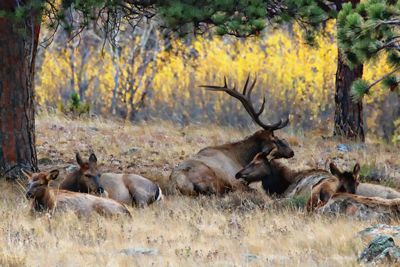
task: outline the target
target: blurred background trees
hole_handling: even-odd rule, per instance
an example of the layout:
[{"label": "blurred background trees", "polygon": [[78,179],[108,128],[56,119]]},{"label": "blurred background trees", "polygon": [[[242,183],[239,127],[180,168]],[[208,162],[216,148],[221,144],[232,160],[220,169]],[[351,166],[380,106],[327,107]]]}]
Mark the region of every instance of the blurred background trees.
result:
[{"label": "blurred background trees", "polygon": [[[116,62],[114,49],[108,45],[103,48],[102,41],[93,46],[81,46],[75,52],[76,69],[78,74],[87,49],[92,54],[83,75],[89,81],[83,99],[90,105],[92,113],[105,116],[111,114],[114,95],[116,96],[116,116],[127,120],[160,119],[181,123],[219,123],[235,126],[247,126],[250,122],[246,115],[236,103],[223,95],[211,95],[197,86],[204,84],[219,84],[223,82],[223,76],[227,76],[232,83],[243,83],[249,73],[257,79],[255,98],[266,94],[268,111],[264,119],[273,121],[282,116],[291,114],[291,126],[295,131],[322,130],[326,133],[333,127],[332,115],[335,109],[334,96],[336,65],[337,60],[336,25],[333,20],[325,25],[325,31],[314,36],[315,46],[309,46],[304,40],[304,30],[298,25],[289,26],[269,30],[261,36],[244,39],[228,36],[223,37],[206,35],[166,41],[162,36],[163,33],[153,27],[151,34],[144,34],[151,26],[145,26],[128,34],[123,32],[119,34],[119,56]],[[44,62],[37,75],[37,98],[40,109],[50,110],[59,108],[60,104],[69,102],[70,57],[54,43],[41,54]],[[400,105],[383,88],[377,87],[365,100],[366,125],[370,134],[384,137],[387,141],[396,140],[398,133],[392,125],[382,123],[396,121],[398,115],[390,113],[393,107]],[[365,67],[364,79],[369,80],[380,79],[390,68],[383,57]],[[134,110],[135,117],[128,115]],[[114,79],[118,72],[119,80]],[[81,42],[86,43],[83,35]]]}]

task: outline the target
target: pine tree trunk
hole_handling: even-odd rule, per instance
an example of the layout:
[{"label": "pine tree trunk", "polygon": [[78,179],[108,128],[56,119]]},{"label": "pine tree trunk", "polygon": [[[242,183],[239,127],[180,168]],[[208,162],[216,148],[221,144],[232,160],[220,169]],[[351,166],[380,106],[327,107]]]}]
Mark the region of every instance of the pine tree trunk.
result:
[{"label": "pine tree trunk", "polygon": [[349,68],[344,61],[343,57],[338,50],[338,61],[336,77],[335,109],[334,124],[334,136],[340,136],[352,140],[364,142],[365,138],[363,124],[363,106],[361,101],[357,102],[353,102],[351,95],[351,86],[354,81],[362,77],[363,71],[363,66],[361,65],[352,69]]},{"label": "pine tree trunk", "polygon": [[[34,93],[33,83],[34,81],[34,67],[40,29],[40,19],[32,10],[24,21],[16,23],[9,19],[0,18],[0,111],[0,177],[14,178],[19,176],[21,167],[33,171],[37,171],[37,159],[35,147]],[[0,3],[0,10],[13,11],[18,2],[13,0],[2,0]]]}]

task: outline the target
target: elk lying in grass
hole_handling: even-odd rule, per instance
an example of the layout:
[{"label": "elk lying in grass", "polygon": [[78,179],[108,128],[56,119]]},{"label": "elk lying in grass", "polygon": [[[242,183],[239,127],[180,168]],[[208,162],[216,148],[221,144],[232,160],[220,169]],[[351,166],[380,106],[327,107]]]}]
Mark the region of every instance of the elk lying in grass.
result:
[{"label": "elk lying in grass", "polygon": [[400,214],[400,199],[386,199],[378,197],[368,197],[346,193],[338,193],[334,194],[326,204],[322,206],[317,208],[316,211],[323,214],[332,215],[338,215],[340,214],[357,218],[363,220],[370,219],[389,221],[393,219],[399,218]]},{"label": "elk lying in grass", "polygon": [[137,204],[136,205],[141,207],[162,199],[162,192],[159,186],[153,182],[141,176],[133,174],[104,173],[100,175],[97,164],[97,159],[94,153],[91,154],[88,161],[83,161],[78,152],[76,155],[76,159],[79,166],[79,169],[68,175],[63,181],[60,186],[60,189],[63,189],[77,192],[104,193],[106,196],[119,202],[131,205]]},{"label": "elk lying in grass", "polygon": [[276,151],[271,151],[273,152],[265,151],[257,154],[251,162],[236,174],[236,179],[243,179],[246,183],[250,183],[260,181],[262,182],[262,186],[266,193],[273,195],[274,194],[281,196],[295,196],[302,195],[308,198],[311,191],[312,186],[325,179],[334,177],[327,171],[318,169],[314,169],[299,171],[294,171],[277,160],[275,158]]},{"label": "elk lying in grass", "polygon": [[335,193],[348,193],[355,194],[357,188],[359,184],[358,177],[359,177],[360,165],[357,163],[354,167],[352,172],[344,171],[346,172],[341,172],[335,164],[332,161],[330,164],[330,171],[334,176],[325,179],[314,185],[312,189],[311,196],[308,200],[306,205],[307,211],[311,212],[317,207],[325,205],[329,200]]},{"label": "elk lying in grass", "polygon": [[255,80],[249,87],[249,76],[244,86],[243,93],[238,92],[235,88],[228,88],[226,77],[223,86],[201,86],[209,89],[207,90],[225,92],[234,98],[238,99],[251,117],[253,121],[263,128],[252,135],[238,142],[225,144],[217,146],[206,147],[190,158],[182,162],[174,168],[170,176],[171,181],[182,194],[190,195],[205,194],[222,194],[228,191],[237,190],[248,190],[247,186],[235,179],[236,173],[251,161],[257,153],[268,150],[280,146],[281,156],[287,158],[293,157],[294,153],[288,144],[274,135],[274,131],[283,128],[288,124],[288,120],[278,122],[274,124],[270,125],[264,123],[260,120],[260,116],[264,110],[265,102],[265,97],[259,111],[256,111],[251,101],[251,93],[255,85]]},{"label": "elk lying in grass", "polygon": [[129,210],[123,205],[111,199],[97,197],[92,195],[51,188],[48,185],[50,181],[56,179],[59,173],[59,170],[53,170],[49,172],[31,173],[24,171],[23,172],[29,180],[28,189],[26,193],[26,198],[31,200],[31,207],[32,211],[48,211],[52,212],[57,211],[73,211],[79,216],[89,216],[94,213],[106,216],[123,215],[131,217]]},{"label": "elk lying in grass", "polygon": [[[386,199],[391,199],[400,198],[400,192],[392,188],[385,186],[377,184],[365,183],[359,183],[356,190],[355,194],[358,195],[368,197],[378,197]],[[336,176],[340,175],[340,171],[338,172],[333,172],[331,168],[331,173]],[[350,172],[343,172],[346,173],[352,173]],[[356,166],[354,166],[355,170]]]}]

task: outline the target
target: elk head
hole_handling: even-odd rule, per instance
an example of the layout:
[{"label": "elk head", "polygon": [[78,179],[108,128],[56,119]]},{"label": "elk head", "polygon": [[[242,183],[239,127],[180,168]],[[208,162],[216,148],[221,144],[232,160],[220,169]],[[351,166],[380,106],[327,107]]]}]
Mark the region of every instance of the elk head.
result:
[{"label": "elk head", "polygon": [[264,110],[266,100],[264,96],[260,109],[257,111],[252,102],[251,98],[251,94],[254,88],[256,82],[256,78],[249,86],[250,80],[250,74],[247,78],[241,94],[234,85],[233,88],[229,88],[226,77],[224,77],[224,86],[205,85],[199,86],[211,91],[219,91],[224,92],[236,99],[240,101],[243,106],[254,122],[262,128],[263,130],[258,131],[255,135],[259,144],[258,152],[263,151],[270,151],[277,146],[285,146],[285,150],[280,151],[280,155],[276,155],[277,157],[290,158],[294,156],[294,153],[286,141],[280,139],[274,136],[274,131],[281,129],[288,125],[290,119],[280,120],[273,124],[267,124],[261,121],[260,117]]},{"label": "elk head", "polygon": [[81,177],[78,177],[79,191],[84,192],[95,192],[100,194],[104,194],[104,189],[101,185],[99,180],[100,176],[100,173],[98,169],[97,162],[97,158],[94,153],[90,154],[88,161],[83,161],[79,153],[76,153],[76,159],[78,164],[80,168],[78,174]]},{"label": "elk head", "polygon": [[247,165],[235,175],[235,179],[242,179],[248,184],[255,182],[261,181],[264,177],[272,175],[272,169],[270,161],[274,159],[280,158],[288,152],[288,146],[286,142],[282,139],[282,145],[279,145],[279,143],[272,148],[267,151],[261,152],[256,155],[251,162]]},{"label": "elk head", "polygon": [[43,197],[46,191],[49,182],[57,178],[59,174],[59,171],[55,169],[48,172],[32,173],[28,171],[22,170],[22,173],[27,177],[29,182],[28,185],[28,189],[26,193],[26,198],[28,199],[39,198]]},{"label": "elk head", "polygon": [[355,165],[352,172],[346,171],[343,172],[339,170],[339,168],[334,164],[336,163],[331,162],[330,165],[330,172],[339,179],[340,182],[345,191],[345,192],[355,194],[356,192],[357,187],[359,184],[359,178],[360,166],[357,162]]}]

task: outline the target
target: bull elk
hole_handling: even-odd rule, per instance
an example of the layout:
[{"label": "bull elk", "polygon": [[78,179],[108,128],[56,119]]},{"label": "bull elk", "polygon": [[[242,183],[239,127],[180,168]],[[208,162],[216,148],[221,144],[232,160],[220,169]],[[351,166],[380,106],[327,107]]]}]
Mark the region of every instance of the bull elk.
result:
[{"label": "bull elk", "polygon": [[128,174],[106,173],[100,174],[97,164],[97,159],[94,153],[90,154],[88,161],[84,161],[81,157],[79,153],[76,153],[76,158],[79,168],[67,176],[60,185],[60,189],[71,190],[69,191],[103,194],[112,199],[124,204],[135,205],[142,207],[162,199],[162,192],[159,186],[153,182],[141,176],[133,174]]},{"label": "bull elk", "polygon": [[23,171],[29,180],[28,189],[25,197],[31,201],[31,211],[48,211],[52,212],[59,211],[67,211],[69,210],[74,212],[79,216],[89,216],[94,213],[97,213],[104,216],[124,215],[131,217],[129,210],[123,205],[111,199],[103,198],[87,194],[52,188],[48,186],[49,182],[57,178],[59,173],[59,170],[53,170],[49,172],[31,173],[27,171]]},{"label": "bull elk", "polygon": [[263,129],[240,141],[216,146],[206,147],[190,158],[182,162],[174,168],[170,176],[171,181],[182,194],[190,195],[205,194],[222,194],[229,191],[238,190],[249,190],[247,186],[235,179],[235,174],[253,159],[257,153],[275,148],[280,157],[289,158],[294,156],[294,152],[285,141],[280,139],[274,135],[274,131],[281,129],[288,124],[288,119],[272,124],[266,124],[261,121],[260,116],[263,113],[265,105],[265,96],[258,112],[253,105],[251,99],[251,94],[256,82],[256,79],[249,85],[250,76],[248,76],[243,89],[242,94],[234,88],[229,88],[226,78],[224,76],[224,86],[218,86],[208,85],[200,86],[212,91],[224,92],[232,97],[240,101],[243,106],[254,122],[259,125]]}]

